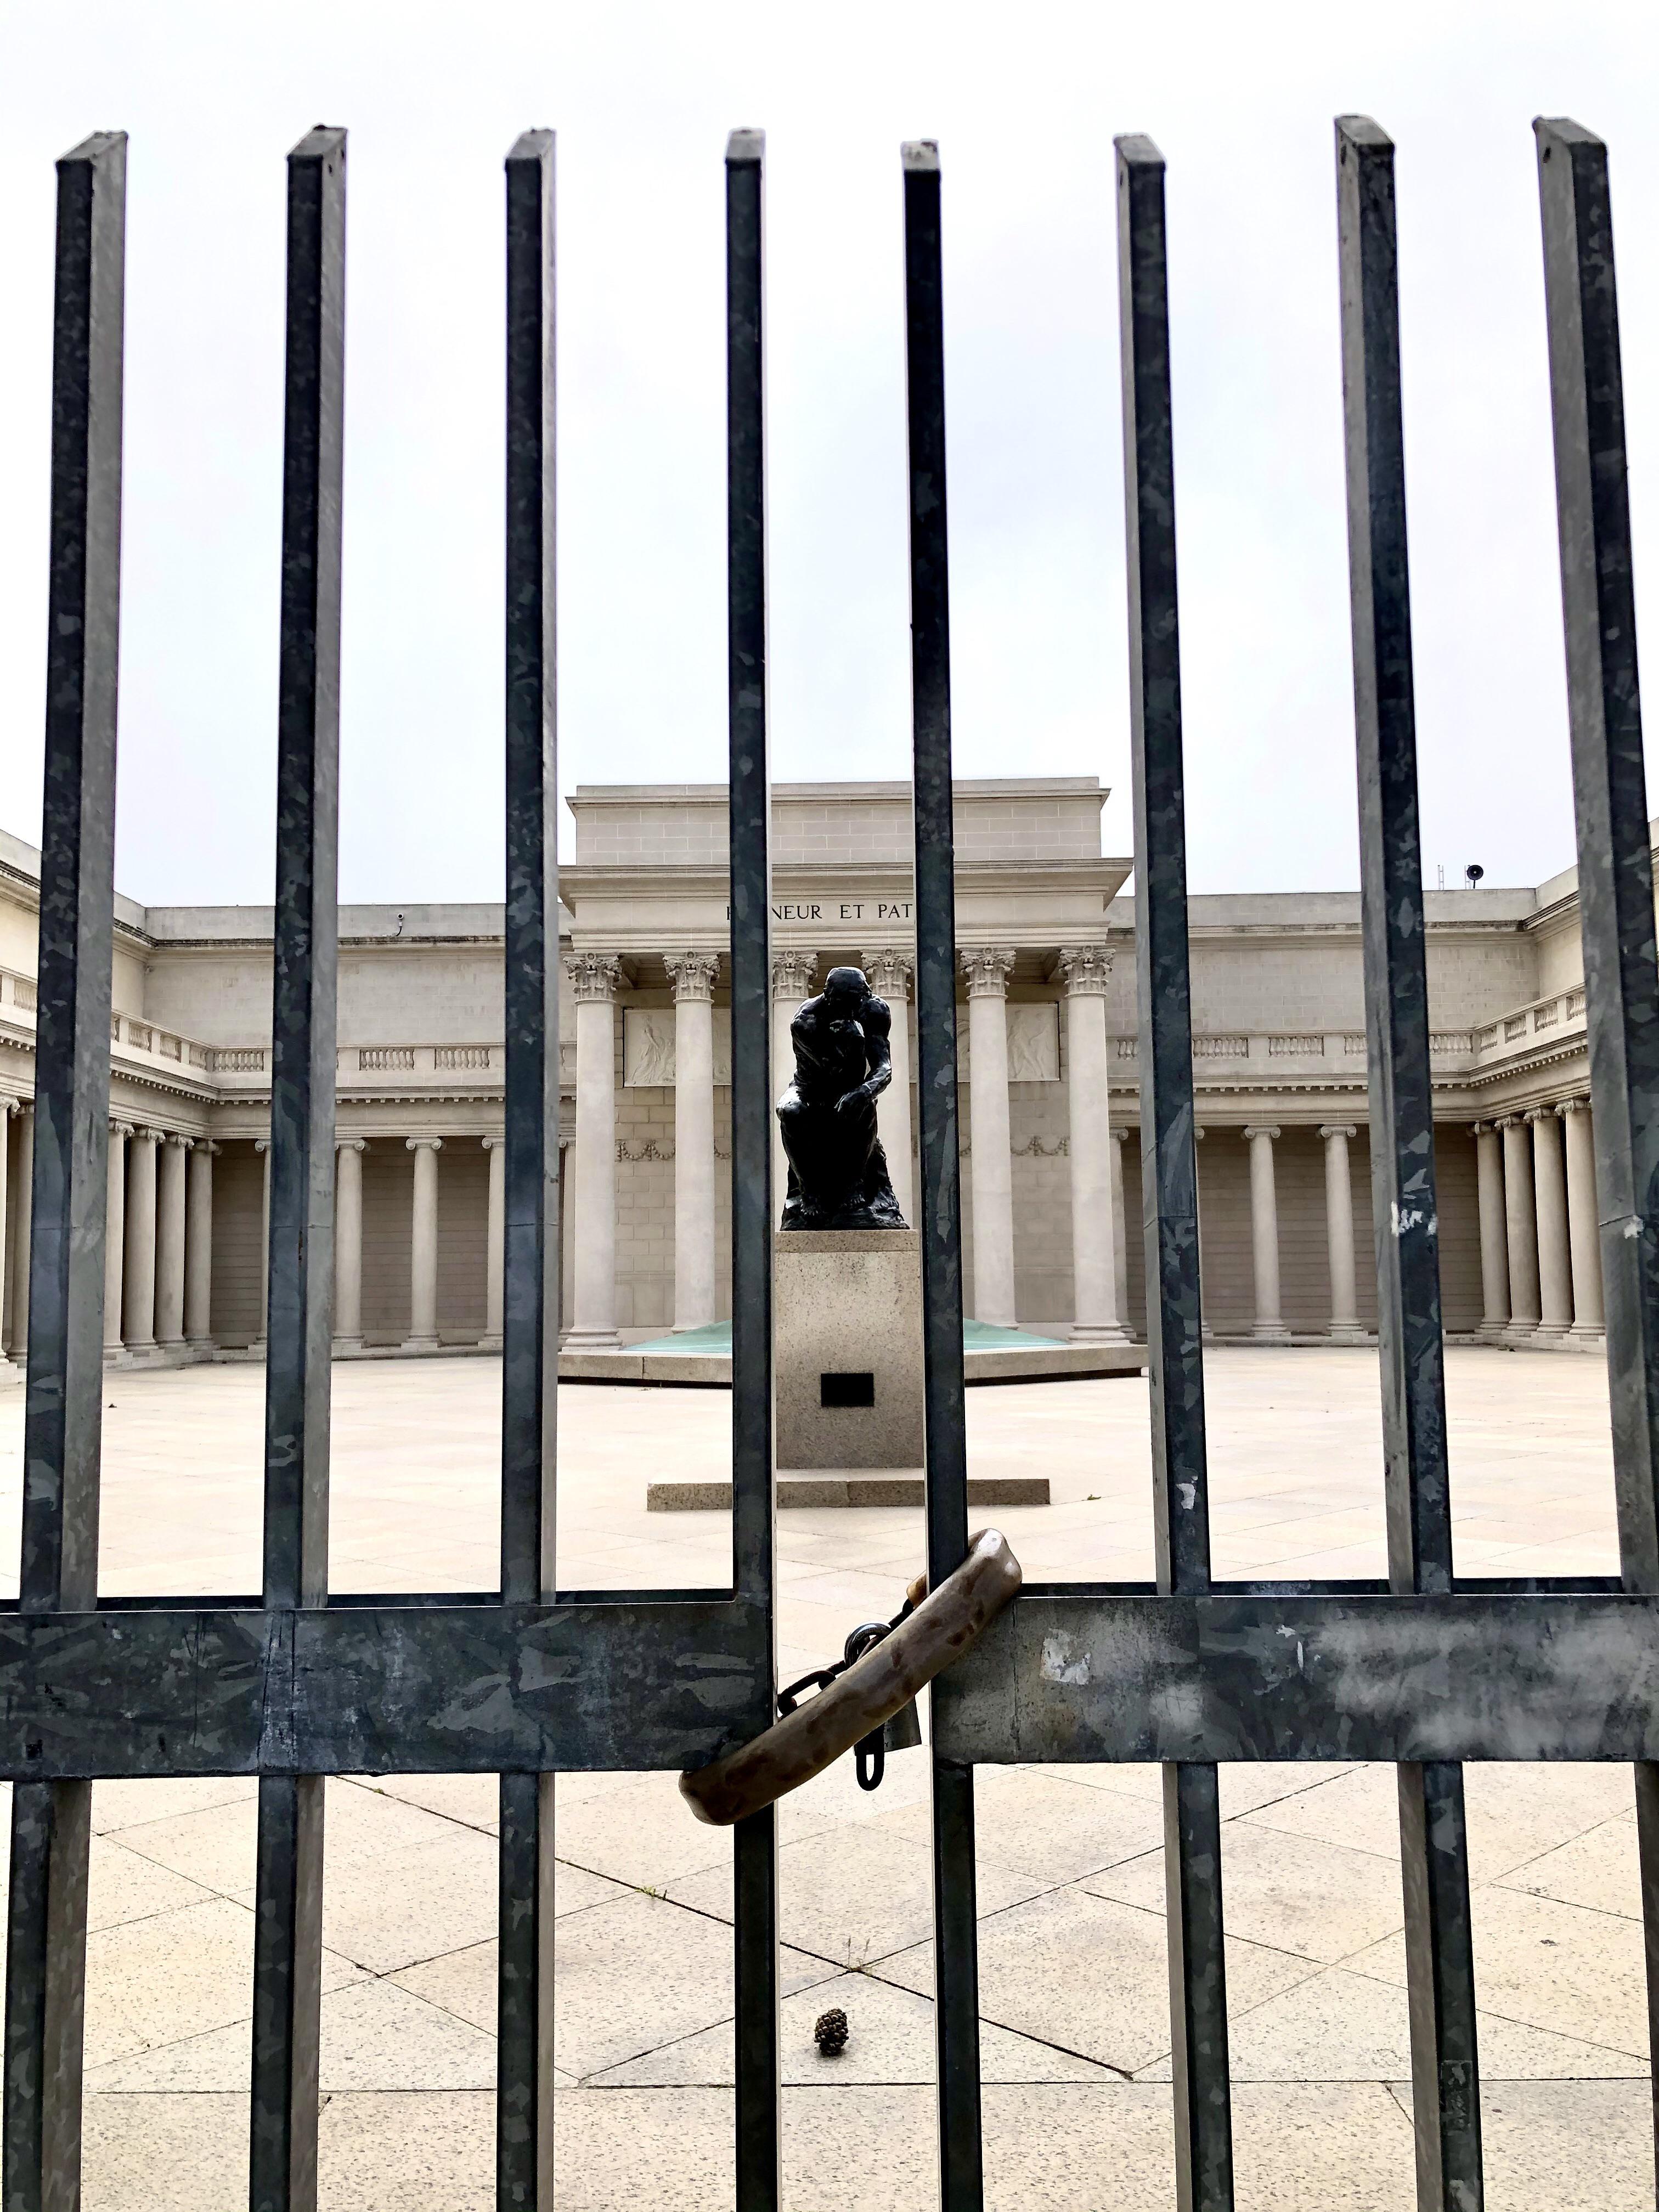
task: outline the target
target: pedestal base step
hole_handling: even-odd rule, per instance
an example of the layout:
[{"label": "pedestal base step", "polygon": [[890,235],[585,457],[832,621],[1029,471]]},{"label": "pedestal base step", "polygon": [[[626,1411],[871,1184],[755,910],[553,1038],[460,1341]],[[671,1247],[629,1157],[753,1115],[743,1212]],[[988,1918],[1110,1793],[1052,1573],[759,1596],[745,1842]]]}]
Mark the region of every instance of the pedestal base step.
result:
[{"label": "pedestal base step", "polygon": [[[780,1474],[777,1479],[777,1503],[780,1509],[847,1507],[921,1507],[926,1501],[923,1474],[880,1472],[866,1475],[836,1473]],[[733,1488],[729,1482],[662,1481],[647,1485],[647,1511],[731,1510]],[[1031,1476],[969,1477],[966,1486],[969,1507],[1048,1505],[1050,1502],[1048,1478]]]}]

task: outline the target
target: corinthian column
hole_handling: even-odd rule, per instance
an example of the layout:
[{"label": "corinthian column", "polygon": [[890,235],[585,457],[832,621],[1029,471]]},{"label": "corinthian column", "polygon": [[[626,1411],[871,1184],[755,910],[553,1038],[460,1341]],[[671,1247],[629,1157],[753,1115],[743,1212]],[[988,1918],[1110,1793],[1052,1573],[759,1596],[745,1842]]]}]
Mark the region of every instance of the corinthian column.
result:
[{"label": "corinthian column", "polygon": [[1056,965],[1066,983],[1068,1137],[1074,1291],[1073,1339],[1088,1342],[1127,1342],[1118,1301],[1116,1255],[1118,1225],[1114,1209],[1114,1184],[1104,1003],[1112,964],[1110,952],[1102,946],[1062,947]]},{"label": "corinthian column", "polygon": [[1115,1309],[1127,1335],[1130,1334],[1127,1269],[1129,1218],[1126,1206],[1123,1156],[1128,1129],[1125,1125],[1112,1126],[1109,1133],[1111,1144],[1111,1191],[1115,1238],[1114,1246]]},{"label": "corinthian column", "polygon": [[344,1139],[336,1141],[337,1174],[335,1243],[335,1329],[332,1349],[335,1352],[351,1352],[362,1349],[362,1158],[367,1146],[362,1139]]},{"label": "corinthian column", "polygon": [[614,956],[585,952],[566,961],[576,1001],[576,1188],[574,1208],[574,1314],[568,1342],[574,1350],[616,1347],[616,1182],[615,997],[621,981],[620,961]]},{"label": "corinthian column", "polygon": [[1536,1331],[1540,1316],[1539,1268],[1531,1143],[1528,1128],[1520,1116],[1511,1115],[1498,1120],[1495,1125],[1503,1136],[1504,1198],[1507,1261],[1511,1317],[1506,1334],[1510,1341],[1525,1341]]},{"label": "corinthian column", "polygon": [[489,1161],[486,1267],[486,1322],[483,1345],[488,1349],[501,1350],[503,1343],[505,1212],[505,1135],[491,1135],[482,1139]]},{"label": "corinthian column", "polygon": [[971,1186],[974,1234],[973,1318],[993,1326],[1012,1327],[1015,1320],[1012,1206],[1006,988],[1016,958],[1012,946],[965,949],[960,955],[969,994]]},{"label": "corinthian column", "polygon": [[915,957],[907,951],[883,948],[860,956],[871,988],[890,1008],[892,1081],[877,1101],[878,1133],[887,1161],[893,1189],[904,1218],[914,1225],[912,1167],[911,1059],[908,1007]]},{"label": "corinthian column", "polygon": [[1502,1140],[1497,1125],[1479,1121],[1472,1127],[1476,1139],[1483,1310],[1480,1334],[1488,1340],[1500,1339],[1507,1329],[1510,1319]]},{"label": "corinthian column", "polygon": [[0,1096],[0,1381],[14,1380],[18,1371],[5,1353],[10,1303],[4,1262],[8,1189],[8,1173],[10,1120],[17,1112],[17,1101]]},{"label": "corinthian column", "polygon": [[213,1159],[221,1148],[210,1139],[197,1140],[188,1164],[185,1236],[185,1332],[187,1341],[199,1357],[207,1358],[212,1351],[211,1307]]},{"label": "corinthian column", "polygon": [[410,1332],[402,1348],[406,1351],[434,1351],[439,1346],[436,1316],[437,1239],[437,1156],[442,1140],[435,1137],[411,1137],[405,1141],[414,1158],[410,1258]]},{"label": "corinthian column", "polygon": [[1358,1317],[1355,1244],[1349,1145],[1357,1133],[1357,1125],[1329,1124],[1322,1126],[1319,1133],[1324,1144],[1328,1268],[1331,1290],[1330,1341],[1340,1344],[1364,1344],[1367,1340]]},{"label": "corinthian column", "polygon": [[158,1158],[155,1331],[159,1348],[173,1352],[182,1348],[185,1337],[184,1320],[186,1210],[186,1160],[191,1141],[179,1133],[166,1133]]},{"label": "corinthian column", "polygon": [[[774,1106],[793,1079],[794,1063],[790,1025],[801,1003],[811,996],[818,959],[817,952],[775,949],[771,956],[773,1018],[771,1068]],[[775,1226],[781,1217],[787,1193],[788,1164],[782,1146],[781,1128],[774,1114],[772,1127]]]},{"label": "corinthian column", "polygon": [[1275,1175],[1273,1146],[1281,1132],[1276,1125],[1247,1127],[1243,1133],[1250,1147],[1250,1190],[1255,1312],[1252,1335],[1260,1341],[1286,1342],[1290,1334],[1282,1318]]},{"label": "corinthian column", "polygon": [[118,1364],[123,1358],[123,1297],[125,1226],[126,1147],[134,1133],[131,1124],[112,1121],[110,1127],[106,1193],[106,1259],[104,1325],[105,1364]]},{"label": "corinthian column", "polygon": [[[14,1358],[21,1364],[27,1362],[32,1230],[33,1143],[35,1112],[31,1101],[19,1101],[15,1190],[13,1207],[15,1221],[10,1307],[10,1345]],[[3,1253],[0,1253],[0,1269],[3,1268]]]},{"label": "corinthian column", "polygon": [[1588,1098],[1579,1097],[1563,1102],[1556,1109],[1564,1125],[1573,1312],[1571,1336],[1579,1341],[1601,1341],[1605,1334],[1599,1224],[1590,1104]]},{"label": "corinthian column", "polygon": [[665,963],[674,991],[676,1012],[675,1164],[674,1329],[684,1330],[705,1327],[714,1320],[714,1117],[712,999],[719,963],[715,953],[686,952],[665,955]]},{"label": "corinthian column", "polygon": [[155,1351],[157,1218],[157,1152],[163,1141],[163,1131],[142,1127],[134,1133],[125,1229],[125,1340],[128,1351],[139,1358],[148,1358]]},{"label": "corinthian column", "polygon": [[254,1139],[254,1148],[262,1163],[262,1203],[260,1238],[258,1259],[259,1307],[259,1328],[252,1349],[263,1352],[266,1342],[268,1322],[270,1254],[270,1218],[271,1170],[270,1142],[269,1137]]},{"label": "corinthian column", "polygon": [[1534,1199],[1537,1218],[1540,1297],[1540,1339],[1564,1339],[1573,1321],[1571,1272],[1569,1255],[1568,1202],[1562,1148],[1561,1124],[1553,1107],[1533,1109],[1525,1117],[1534,1132]]}]

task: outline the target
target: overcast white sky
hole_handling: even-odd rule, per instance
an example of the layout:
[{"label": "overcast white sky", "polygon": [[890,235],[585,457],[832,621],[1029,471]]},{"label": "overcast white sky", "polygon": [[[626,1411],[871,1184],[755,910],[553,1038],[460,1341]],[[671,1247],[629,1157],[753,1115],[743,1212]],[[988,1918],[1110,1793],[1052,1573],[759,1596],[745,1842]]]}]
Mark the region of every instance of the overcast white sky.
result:
[{"label": "overcast white sky", "polygon": [[1639,581],[1648,579],[1659,432],[1659,31],[1638,4],[1297,6],[981,4],[426,5],[0,0],[0,824],[39,835],[54,158],[94,127],[130,131],[126,513],[118,880],[145,902],[269,899],[271,878],[285,151],[316,119],[350,128],[342,895],[388,900],[500,896],[501,156],[526,125],[558,131],[562,783],[724,776],[722,145],[733,124],[769,131],[772,732],[779,778],[905,775],[908,718],[899,141],[937,135],[944,160],[957,765],[963,775],[1097,773],[1111,786],[1107,848],[1131,847],[1111,137],[1145,129],[1167,155],[1192,883],[1196,890],[1327,888],[1356,882],[1331,118],[1370,112],[1399,143],[1404,349],[1425,863],[1532,883],[1572,856],[1532,115],[1571,113],[1612,143]]}]

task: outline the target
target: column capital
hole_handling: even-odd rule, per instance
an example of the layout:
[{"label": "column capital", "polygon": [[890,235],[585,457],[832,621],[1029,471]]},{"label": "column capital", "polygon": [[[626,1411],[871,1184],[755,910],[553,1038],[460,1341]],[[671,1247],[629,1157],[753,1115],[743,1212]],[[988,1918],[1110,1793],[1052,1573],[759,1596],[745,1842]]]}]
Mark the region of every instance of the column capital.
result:
[{"label": "column capital", "polygon": [[712,1001],[714,986],[718,974],[719,955],[714,952],[688,951],[665,953],[663,957],[677,1001]]},{"label": "column capital", "polygon": [[176,1146],[187,1152],[192,1149],[197,1140],[179,1132],[170,1131],[164,1133],[163,1141],[167,1144]]},{"label": "column capital", "polygon": [[1553,1118],[1553,1109],[1547,1106],[1538,1106],[1526,1110],[1522,1118],[1528,1124],[1536,1124]]},{"label": "column capital", "polygon": [[145,1126],[136,1127],[135,1134],[137,1140],[155,1145],[158,1146],[167,1140],[167,1133],[160,1127]]},{"label": "column capital", "polygon": [[800,1001],[810,996],[819,959],[817,952],[794,949],[774,950],[771,955],[771,993],[774,1001]]},{"label": "column capital", "polygon": [[1110,1126],[1108,1135],[1115,1145],[1122,1146],[1130,1132],[1127,1125],[1117,1124]]},{"label": "column capital", "polygon": [[969,998],[1006,998],[1007,981],[1015,963],[1015,950],[1011,946],[959,947],[958,960],[968,983]]},{"label": "column capital", "polygon": [[0,1121],[21,1113],[22,1103],[20,1099],[9,1096],[0,1097]]},{"label": "column capital", "polygon": [[1470,1133],[1478,1138],[1485,1134],[1492,1133],[1495,1130],[1497,1124],[1485,1121],[1477,1121],[1470,1125]]},{"label": "column capital", "polygon": [[270,1137],[263,1137],[253,1139],[254,1148],[257,1153],[265,1153],[269,1152],[270,1146]]},{"label": "column capital", "polygon": [[1061,946],[1051,972],[1063,979],[1069,996],[1105,996],[1113,965],[1113,955],[1104,945]]},{"label": "column capital", "polygon": [[361,1153],[366,1151],[366,1140],[361,1138],[336,1138],[335,1149],[337,1152],[350,1152]]},{"label": "column capital", "polygon": [[622,981],[620,957],[592,951],[567,956],[564,965],[578,1002],[611,1002]]},{"label": "column capital", "polygon": [[483,1149],[489,1152],[505,1146],[506,1139],[504,1133],[484,1135],[481,1140]]},{"label": "column capital", "polygon": [[210,1157],[218,1157],[222,1152],[223,1148],[220,1141],[204,1138],[195,1140],[195,1149]]},{"label": "column capital", "polygon": [[1516,1115],[1509,1115],[1493,1119],[1492,1125],[1494,1130],[1502,1132],[1522,1126],[1522,1116]]},{"label": "column capital", "polygon": [[1193,1125],[1193,1134],[1195,1141],[1202,1141],[1205,1138],[1206,1133],[1206,1126],[1195,1121]]},{"label": "column capital", "polygon": [[1591,1100],[1588,1096],[1579,1095],[1558,1102],[1554,1110],[1558,1115],[1564,1117],[1578,1113],[1589,1113],[1591,1109]]},{"label": "column capital", "polygon": [[1243,1137],[1248,1142],[1263,1137],[1270,1141],[1278,1139],[1281,1133],[1280,1126],[1270,1124],[1253,1124],[1245,1126],[1242,1132]]},{"label": "column capital", "polygon": [[133,1123],[112,1117],[109,1122],[110,1135],[118,1140],[130,1140],[135,1133]]},{"label": "column capital", "polygon": [[1357,1125],[1335,1123],[1321,1124],[1316,1133],[1327,1142],[1335,1139],[1352,1139],[1358,1135]]},{"label": "column capital", "polygon": [[425,1148],[434,1153],[442,1148],[443,1139],[437,1136],[410,1136],[406,1140],[406,1149],[414,1152]]},{"label": "column capital", "polygon": [[902,1004],[908,1001],[915,969],[914,954],[899,948],[878,948],[860,953],[861,965],[873,991],[885,1000]]}]

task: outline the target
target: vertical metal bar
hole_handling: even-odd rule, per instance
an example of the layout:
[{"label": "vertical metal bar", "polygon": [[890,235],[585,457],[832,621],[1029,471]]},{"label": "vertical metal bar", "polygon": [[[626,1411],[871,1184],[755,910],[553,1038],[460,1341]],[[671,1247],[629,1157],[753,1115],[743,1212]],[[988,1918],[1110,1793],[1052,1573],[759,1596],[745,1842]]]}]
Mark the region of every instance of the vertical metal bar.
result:
[{"label": "vertical metal bar", "polygon": [[[263,1603],[275,1612],[326,1603],[337,927],[338,713],[344,313],[345,132],[318,127],[289,156],[286,374],[279,691]],[[324,1778],[264,1774],[259,1789],[249,2202],[256,2212],[307,2212],[315,2204]]]},{"label": "vertical metal bar", "polygon": [[[20,1605],[26,1610],[90,1610],[96,1606],[111,1007],[122,457],[125,134],[91,137],[58,163],[48,650]],[[82,2027],[91,1784],[18,1784],[13,1796],[6,2001],[3,2196],[6,2212],[70,2212],[79,2203]]]},{"label": "vertical metal bar", "polygon": [[[774,1386],[772,1364],[772,1273],[775,1218],[771,1192],[769,768],[768,757],[763,321],[763,132],[738,130],[726,145],[727,345],[728,687],[732,1115],[733,1577],[737,1595],[764,1612],[767,1651],[774,1651]],[[770,1808],[738,1824],[734,1833],[734,1986],[736,2047],[736,2161],[738,2212],[767,2212],[781,2202],[775,1812]],[[775,1666],[769,1656],[763,1711],[769,1716],[775,1696]]]},{"label": "vertical metal bar", "polygon": [[[1142,1171],[1157,1566],[1160,1590],[1190,1595],[1209,1589],[1210,1563],[1194,1140],[1164,159],[1151,140],[1136,135],[1115,141],[1130,644]],[[1177,2199],[1182,2212],[1227,2212],[1233,2197],[1218,1787],[1214,1765],[1170,1765],[1164,1769],[1164,1849],[1174,2070]]]},{"label": "vertical metal bar", "polygon": [[[1452,1569],[1424,908],[1420,859],[1400,361],[1393,143],[1369,118],[1343,117],[1336,124],[1342,336],[1365,988],[1390,1584],[1399,1591],[1449,1592]],[[1475,2212],[1482,2199],[1478,2060],[1462,1771],[1456,1764],[1402,1765],[1398,1777],[1413,2057],[1418,2201],[1424,2212]]]},{"label": "vertical metal bar", "polygon": [[[1573,121],[1540,118],[1535,123],[1540,189],[1569,704],[1617,1507],[1624,1582],[1632,1590],[1659,1590],[1659,975],[1641,720],[1619,323],[1607,147]],[[1636,1768],[1639,1861],[1646,1943],[1650,2044],[1659,2056],[1659,1766]],[[1659,2078],[1656,2079],[1656,2154],[1659,2156]]]},{"label": "vertical metal bar", "polygon": [[[917,1034],[928,1577],[935,1587],[962,1562],[968,1544],[957,1060],[956,969],[940,174],[937,144],[923,140],[902,147],[905,246],[917,981]],[[983,2203],[973,1770],[935,1756],[932,1764],[936,2016],[941,2198],[944,2212],[974,2212]]]},{"label": "vertical metal bar", "polygon": [[[501,1593],[506,1604],[550,1601],[556,1588],[556,1429],[559,1312],[557,796],[556,699],[554,134],[526,131],[507,156],[505,1182]],[[497,2205],[521,2212],[550,2212],[552,2203],[553,1776],[506,1772],[500,1778]]]}]

